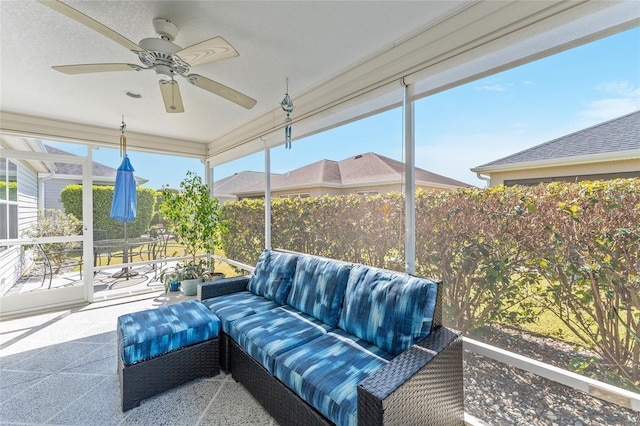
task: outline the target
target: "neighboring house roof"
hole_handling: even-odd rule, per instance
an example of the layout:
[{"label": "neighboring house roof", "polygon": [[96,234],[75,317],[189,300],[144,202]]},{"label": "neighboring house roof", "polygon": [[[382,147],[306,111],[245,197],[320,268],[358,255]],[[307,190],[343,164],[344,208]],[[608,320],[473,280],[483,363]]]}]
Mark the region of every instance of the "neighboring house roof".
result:
[{"label": "neighboring house roof", "polygon": [[259,182],[263,182],[265,174],[263,172],[247,171],[242,171],[214,182],[214,195],[217,197],[231,197],[238,191],[249,186],[255,185]]},{"label": "neighboring house roof", "polygon": [[[278,190],[297,189],[309,187],[353,187],[380,184],[402,182],[404,173],[404,164],[400,162],[372,152],[347,158],[341,161],[336,161],[324,159],[291,171],[285,174],[272,175],[271,190]],[[471,185],[416,167],[416,183],[424,185],[446,188],[459,187],[467,187]],[[258,192],[264,190],[264,183],[259,183],[240,190],[236,194],[245,194]]]},{"label": "neighboring house roof", "polygon": [[[55,175],[59,177],[62,176],[82,176],[82,165],[62,162],[54,162],[56,168]],[[114,182],[117,173],[117,169],[94,161],[92,162],[93,168],[93,178],[105,178],[109,181],[113,180]],[[63,155],[75,155],[70,153],[48,145],[44,145],[47,153]],[[137,175],[135,178],[138,185],[141,185],[149,181]]]},{"label": "neighboring house roof", "polygon": [[550,141],[471,169],[471,171],[481,173],[519,169],[538,166],[543,167],[603,161],[626,160],[640,157],[640,110],[632,113],[616,118]]}]

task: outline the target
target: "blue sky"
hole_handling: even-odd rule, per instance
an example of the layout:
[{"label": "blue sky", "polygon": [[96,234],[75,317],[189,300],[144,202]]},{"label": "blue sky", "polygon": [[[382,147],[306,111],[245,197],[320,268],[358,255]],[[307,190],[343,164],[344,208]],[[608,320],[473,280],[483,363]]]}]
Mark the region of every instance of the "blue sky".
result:
[{"label": "blue sky", "polygon": [[[416,166],[477,186],[485,186],[469,169],[530,147],[640,109],[640,27],[631,30],[422,99],[416,102]],[[374,152],[402,161],[402,110],[395,109],[390,111],[300,140],[295,140],[295,124],[293,128],[293,148],[286,151],[283,146],[271,150],[272,172],[283,173],[322,159],[339,160],[365,152]],[[147,187],[159,188],[166,184],[176,188],[189,169],[203,174],[204,167],[199,160],[130,152],[130,157],[138,175],[148,179]],[[243,170],[264,171],[264,153],[257,154],[216,167],[214,171],[215,180]],[[116,166],[120,161],[118,151],[102,148],[93,152],[95,161]]]}]

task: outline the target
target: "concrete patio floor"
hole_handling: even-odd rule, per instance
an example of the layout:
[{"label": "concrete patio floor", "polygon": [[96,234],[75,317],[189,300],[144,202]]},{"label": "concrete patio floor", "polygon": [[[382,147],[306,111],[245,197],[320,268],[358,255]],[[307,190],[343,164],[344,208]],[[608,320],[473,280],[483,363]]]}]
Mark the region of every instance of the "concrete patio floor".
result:
[{"label": "concrete patio floor", "polygon": [[116,352],[116,318],[123,314],[152,308],[189,299],[178,293],[166,298],[162,291],[149,294],[100,302],[89,305],[0,322],[0,424],[117,425],[270,425],[277,424],[252,396],[228,375],[222,374],[213,378],[200,379],[143,401],[140,406],[124,413],[121,409]]}]

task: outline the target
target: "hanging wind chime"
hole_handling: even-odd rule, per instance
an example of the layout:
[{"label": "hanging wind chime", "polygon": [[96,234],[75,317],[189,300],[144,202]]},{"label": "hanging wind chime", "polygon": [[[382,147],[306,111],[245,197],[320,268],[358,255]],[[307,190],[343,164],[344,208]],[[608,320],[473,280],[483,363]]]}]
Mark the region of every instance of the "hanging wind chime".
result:
[{"label": "hanging wind chime", "polygon": [[124,116],[122,116],[122,123],[120,127],[121,132],[120,139],[120,153],[121,157],[127,156],[126,155],[126,137],[124,131],[126,129],[126,125],[124,121]]},{"label": "hanging wind chime", "polygon": [[292,101],[288,93],[288,77],[286,80],[286,93],[284,98],[280,104],[284,112],[286,112],[285,127],[285,149],[291,149],[291,127],[292,119],[290,118],[290,114],[293,110],[294,106]]}]

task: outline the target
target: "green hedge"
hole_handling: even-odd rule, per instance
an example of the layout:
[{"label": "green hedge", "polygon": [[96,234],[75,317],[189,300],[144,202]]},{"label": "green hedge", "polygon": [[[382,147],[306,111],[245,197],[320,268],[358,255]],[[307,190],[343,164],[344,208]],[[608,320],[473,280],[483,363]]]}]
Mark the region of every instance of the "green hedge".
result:
[{"label": "green hedge", "polygon": [[[109,238],[124,238],[124,227],[123,223],[111,218],[110,215],[114,187],[93,185],[93,226],[95,230],[106,230]],[[156,206],[156,191],[148,188],[140,188],[136,188],[137,198],[137,216],[133,221],[127,224],[127,237],[132,238],[138,237],[149,229],[153,215],[154,217]],[[61,199],[66,213],[72,214],[82,221],[82,185],[69,185],[61,191]]]},{"label": "green hedge", "polygon": [[[588,346],[599,354],[610,369],[633,386],[640,386],[640,179],[621,179],[601,182],[557,183],[532,187],[499,187],[487,189],[463,189],[453,192],[416,192],[416,273],[443,281],[446,322],[459,329],[468,330],[496,321],[514,324],[535,320],[542,309],[552,312]],[[365,197],[353,195],[317,198],[272,200],[272,246],[398,270],[404,269],[404,200],[401,194]],[[244,200],[225,203],[221,215],[230,231],[222,237],[227,257],[254,265],[264,245],[264,200]]]},{"label": "green hedge", "polygon": [[[403,197],[399,194],[392,194],[385,196],[370,196],[350,195],[334,197],[306,198],[280,198],[272,200],[272,218],[271,229],[272,247],[280,248],[382,267],[402,269],[393,263],[404,241],[403,218],[400,213],[403,206]],[[227,202],[222,207],[222,217],[230,231],[223,236],[223,246],[227,257],[249,264],[255,264],[264,246],[264,200],[250,199],[237,202]]]}]

